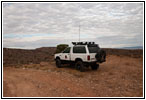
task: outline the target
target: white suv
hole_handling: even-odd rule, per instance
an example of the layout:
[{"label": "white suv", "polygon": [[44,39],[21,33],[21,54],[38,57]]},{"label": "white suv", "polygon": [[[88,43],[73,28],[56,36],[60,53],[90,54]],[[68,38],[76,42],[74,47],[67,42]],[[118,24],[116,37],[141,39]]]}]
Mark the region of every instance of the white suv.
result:
[{"label": "white suv", "polygon": [[59,68],[63,65],[61,64],[66,64],[68,63],[72,65],[75,65],[75,68],[81,71],[81,72],[84,71],[85,66],[86,67],[89,67],[89,64],[93,70],[95,70],[99,68],[99,64],[96,63],[100,63],[105,62],[106,55],[105,51],[100,49],[98,45],[93,42],[73,42],[71,43],[75,46],[71,47],[67,47],[63,52],[56,54],[55,55],[56,66]]}]

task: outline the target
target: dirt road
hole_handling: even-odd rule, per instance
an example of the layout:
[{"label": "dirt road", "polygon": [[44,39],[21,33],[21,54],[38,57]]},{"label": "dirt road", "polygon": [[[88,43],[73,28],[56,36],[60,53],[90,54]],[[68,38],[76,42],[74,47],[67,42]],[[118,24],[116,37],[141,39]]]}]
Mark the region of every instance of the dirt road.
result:
[{"label": "dirt road", "polygon": [[4,87],[3,96],[6,97],[39,97],[142,97],[143,95],[143,71],[142,58],[133,58],[121,56],[108,56],[107,58],[107,62],[104,63],[100,65],[100,68],[96,71],[92,71],[91,69],[87,69],[86,72],[82,72],[82,73],[78,71],[73,68],[66,66],[63,68],[56,68],[54,62],[37,64],[25,65],[24,65],[19,68],[15,68],[16,66],[5,67],[3,71],[3,89]]}]

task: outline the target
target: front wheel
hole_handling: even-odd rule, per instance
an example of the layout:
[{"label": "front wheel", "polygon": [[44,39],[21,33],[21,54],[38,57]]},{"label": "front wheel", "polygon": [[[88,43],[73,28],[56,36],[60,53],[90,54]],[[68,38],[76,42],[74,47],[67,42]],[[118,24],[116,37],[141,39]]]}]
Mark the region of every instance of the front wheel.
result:
[{"label": "front wheel", "polygon": [[94,64],[91,65],[91,69],[93,70],[97,70],[99,68],[99,64],[94,63]]},{"label": "front wheel", "polygon": [[61,60],[60,59],[56,59],[56,66],[59,68],[61,68]]},{"label": "front wheel", "polygon": [[77,61],[75,65],[76,69],[80,70],[80,72],[84,72],[85,68],[84,70],[84,65],[82,61]]}]

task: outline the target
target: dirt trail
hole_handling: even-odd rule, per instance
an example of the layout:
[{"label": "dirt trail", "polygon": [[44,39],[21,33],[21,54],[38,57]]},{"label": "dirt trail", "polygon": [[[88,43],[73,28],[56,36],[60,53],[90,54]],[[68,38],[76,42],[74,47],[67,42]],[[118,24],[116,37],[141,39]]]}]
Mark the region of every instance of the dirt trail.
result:
[{"label": "dirt trail", "polygon": [[[20,68],[9,67],[5,67],[3,71],[4,75],[3,77],[4,89],[4,97],[58,97],[138,97],[143,96],[143,86],[142,82],[143,82],[142,76],[143,74],[142,59],[138,58],[123,57],[115,56],[108,56],[107,58],[107,62],[100,65],[100,68],[96,71],[92,71],[91,69],[87,69],[87,71],[82,73],[78,71],[73,68],[66,67],[62,68],[56,68],[54,63],[50,63],[35,65],[27,65],[29,66],[33,66],[32,68],[28,68],[24,67]],[[37,66],[36,68],[34,67]]]}]

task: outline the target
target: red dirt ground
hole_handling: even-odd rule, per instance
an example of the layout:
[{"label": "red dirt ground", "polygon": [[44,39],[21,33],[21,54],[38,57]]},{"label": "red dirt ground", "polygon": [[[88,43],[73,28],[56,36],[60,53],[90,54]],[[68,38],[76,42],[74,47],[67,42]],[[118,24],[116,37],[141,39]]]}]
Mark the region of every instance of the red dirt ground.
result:
[{"label": "red dirt ground", "polygon": [[48,62],[50,63],[43,62],[39,64],[31,64],[14,66],[4,67],[3,70],[3,96],[6,97],[142,97],[143,95],[143,59],[141,58],[134,58],[126,56],[119,56],[109,55],[106,62],[100,65],[99,69],[97,71],[93,71],[89,68],[84,72],[80,72],[75,69],[76,68],[71,68],[67,66],[65,66],[62,68],[56,68],[55,63],[53,62]]}]

